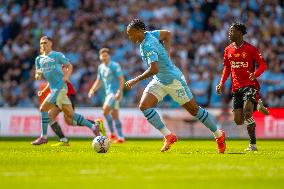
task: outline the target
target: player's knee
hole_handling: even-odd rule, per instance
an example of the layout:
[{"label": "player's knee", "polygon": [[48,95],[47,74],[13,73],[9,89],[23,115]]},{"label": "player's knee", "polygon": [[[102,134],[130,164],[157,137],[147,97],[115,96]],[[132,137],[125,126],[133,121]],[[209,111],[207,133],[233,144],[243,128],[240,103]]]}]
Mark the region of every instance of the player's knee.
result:
[{"label": "player's knee", "polygon": [[236,124],[237,125],[243,125],[244,121],[244,119],[242,118],[236,118],[235,116],[234,121]]},{"label": "player's knee", "polygon": [[246,119],[248,119],[252,117],[252,111],[250,110],[246,110],[245,108],[244,113],[245,120]]},{"label": "player's knee", "polygon": [[142,111],[143,111],[149,108],[149,107],[144,104],[140,103],[139,105],[139,109]]}]

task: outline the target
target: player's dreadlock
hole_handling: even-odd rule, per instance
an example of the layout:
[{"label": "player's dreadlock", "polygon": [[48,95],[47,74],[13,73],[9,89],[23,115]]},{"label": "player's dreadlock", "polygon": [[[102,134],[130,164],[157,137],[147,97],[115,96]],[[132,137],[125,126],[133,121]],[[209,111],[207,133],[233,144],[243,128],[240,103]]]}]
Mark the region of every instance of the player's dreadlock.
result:
[{"label": "player's dreadlock", "polygon": [[129,23],[128,27],[130,28],[134,28],[140,30],[138,29],[142,30],[146,30],[146,26],[144,22],[139,19],[134,19]]},{"label": "player's dreadlock", "polygon": [[237,29],[242,32],[243,36],[244,35],[247,33],[246,28],[247,27],[243,24],[239,22],[235,22],[231,24],[231,27],[235,27]]}]

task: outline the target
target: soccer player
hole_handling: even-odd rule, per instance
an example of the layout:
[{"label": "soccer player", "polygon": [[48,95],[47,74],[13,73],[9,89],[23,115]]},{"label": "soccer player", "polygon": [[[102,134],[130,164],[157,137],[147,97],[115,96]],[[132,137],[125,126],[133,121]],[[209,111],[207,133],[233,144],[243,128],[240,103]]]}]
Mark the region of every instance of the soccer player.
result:
[{"label": "soccer player", "polygon": [[[35,63],[36,67],[35,79],[40,80],[43,75],[49,84],[50,93],[43,102],[40,107],[41,115],[42,121],[41,119],[42,130],[47,130],[47,127],[50,121],[48,113],[52,109],[57,107],[64,112],[64,117],[66,122],[70,125],[86,126],[91,129],[96,136],[100,135],[100,132],[103,128],[102,122],[98,121],[93,123],[85,119],[81,114],[75,113],[70,100],[67,94],[67,87],[66,82],[69,81],[69,78],[72,72],[72,66],[69,61],[62,53],[52,50],[52,42],[51,38],[45,36],[40,39],[40,55],[36,57]],[[47,139],[43,137],[39,137],[35,142],[39,144],[43,143],[47,143]],[[62,71],[62,66],[65,68]]]},{"label": "soccer player", "polygon": [[[219,95],[222,91],[225,83],[231,72],[232,87],[233,103],[234,120],[237,125],[245,124],[247,127],[248,134],[250,138],[250,142],[249,147],[245,150],[252,151],[257,151],[256,142],[255,128],[256,126],[255,121],[252,116],[253,113],[257,108],[258,101],[260,98],[259,92],[260,86],[257,79],[267,68],[266,63],[258,49],[252,45],[247,42],[243,40],[243,35],[247,34],[245,25],[241,23],[235,22],[230,25],[228,37],[232,43],[224,49],[224,66],[222,75],[220,83],[216,86],[216,90]],[[255,63],[258,64],[258,69],[255,70]]]},{"label": "soccer player", "polygon": [[161,152],[166,152],[177,139],[176,135],[167,128],[154,108],[158,102],[163,100],[166,95],[169,95],[192,115],[202,122],[208,129],[210,129],[216,139],[218,146],[218,152],[223,154],[226,148],[225,139],[225,132],[217,128],[218,125],[215,118],[204,109],[197,105],[181,71],[172,63],[170,59],[171,35],[172,35],[170,31],[164,30],[146,31],[146,27],[142,20],[137,19],[133,19],[127,27],[127,35],[132,42],[140,44],[140,52],[143,62],[147,63],[149,67],[144,73],[126,82],[126,87],[129,89],[136,85],[140,81],[153,76],[152,80],[145,89],[140,101],[139,108],[150,123],[164,135],[164,144],[161,149]]},{"label": "soccer player", "polygon": [[[102,83],[103,83],[105,90],[106,98],[103,107],[102,106],[104,116],[107,121],[110,132],[109,138],[111,142],[120,143],[126,142],[122,130],[121,122],[119,118],[119,104],[122,97],[122,93],[124,84],[124,79],[122,71],[120,65],[116,62],[111,60],[110,54],[110,50],[107,48],[102,48],[99,52],[99,56],[101,63],[98,68],[98,72],[96,81],[94,83],[88,93],[89,99],[97,91]],[[113,125],[113,121],[115,126],[118,136],[116,136]]]}]

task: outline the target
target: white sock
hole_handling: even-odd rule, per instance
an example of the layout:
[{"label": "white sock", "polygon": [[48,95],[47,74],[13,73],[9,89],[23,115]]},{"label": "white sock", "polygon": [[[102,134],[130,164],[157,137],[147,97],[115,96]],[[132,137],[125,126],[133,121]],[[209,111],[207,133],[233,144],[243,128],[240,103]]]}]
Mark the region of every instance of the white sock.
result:
[{"label": "white sock", "polygon": [[217,138],[221,137],[222,133],[221,130],[218,129],[214,132],[212,132],[215,138]]},{"label": "white sock", "polygon": [[42,135],[41,133],[41,138],[47,139],[48,138],[47,135],[48,134]]},{"label": "white sock", "polygon": [[165,136],[169,135],[171,132],[165,127],[159,131]]},{"label": "white sock", "polygon": [[93,124],[92,129],[93,130],[95,130],[96,129],[98,125],[97,124]]}]

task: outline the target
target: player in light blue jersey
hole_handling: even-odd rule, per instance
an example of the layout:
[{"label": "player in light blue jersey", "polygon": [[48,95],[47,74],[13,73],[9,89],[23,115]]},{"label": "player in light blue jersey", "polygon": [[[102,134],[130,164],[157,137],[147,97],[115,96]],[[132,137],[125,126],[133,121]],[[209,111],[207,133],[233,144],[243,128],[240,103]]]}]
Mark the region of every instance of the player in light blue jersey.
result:
[{"label": "player in light blue jersey", "polygon": [[175,134],[169,131],[154,108],[158,102],[163,100],[166,95],[169,95],[192,115],[201,121],[205,126],[211,130],[218,144],[218,152],[223,154],[226,148],[225,139],[225,132],[217,128],[218,124],[215,118],[204,109],[197,105],[181,71],[172,63],[170,59],[171,35],[172,35],[170,31],[164,30],[146,31],[146,27],[142,20],[137,19],[133,19],[127,27],[127,35],[132,42],[140,44],[140,52],[143,62],[147,63],[149,67],[144,73],[126,82],[126,87],[130,89],[140,81],[153,76],[152,81],[147,86],[140,101],[139,108],[150,123],[164,135],[164,144],[160,151],[162,152],[167,151],[173,143],[177,141],[177,138]]},{"label": "player in light blue jersey", "polygon": [[[86,126],[91,129],[96,136],[100,134],[100,127],[102,130],[103,126],[100,121],[93,123],[87,120],[81,115],[74,112],[71,102],[67,95],[67,87],[66,83],[69,79],[72,72],[72,66],[69,61],[62,53],[52,50],[52,42],[51,38],[45,36],[40,39],[40,55],[36,57],[35,63],[36,68],[35,79],[40,80],[43,75],[49,84],[50,89],[50,93],[45,99],[40,106],[41,116],[42,135],[39,138],[32,142],[32,144],[37,145],[47,143],[47,128],[50,121],[49,117],[48,112],[55,108],[61,109],[64,113],[64,117],[67,124],[71,125]],[[64,72],[62,69],[62,65],[64,65]]]},{"label": "player in light blue jersey", "polygon": [[[122,97],[122,93],[124,82],[124,77],[120,65],[116,62],[112,61],[110,58],[110,50],[107,48],[102,48],[99,52],[99,56],[101,63],[98,68],[97,78],[93,85],[88,94],[89,98],[97,91],[102,83],[103,83],[105,90],[105,94],[106,96],[104,104],[102,108],[103,110],[103,114],[108,124],[110,132],[109,138],[111,142],[120,143],[126,142],[122,130],[121,122],[119,118],[119,104]],[[118,137],[116,135],[113,126],[113,122],[114,122]]]}]

